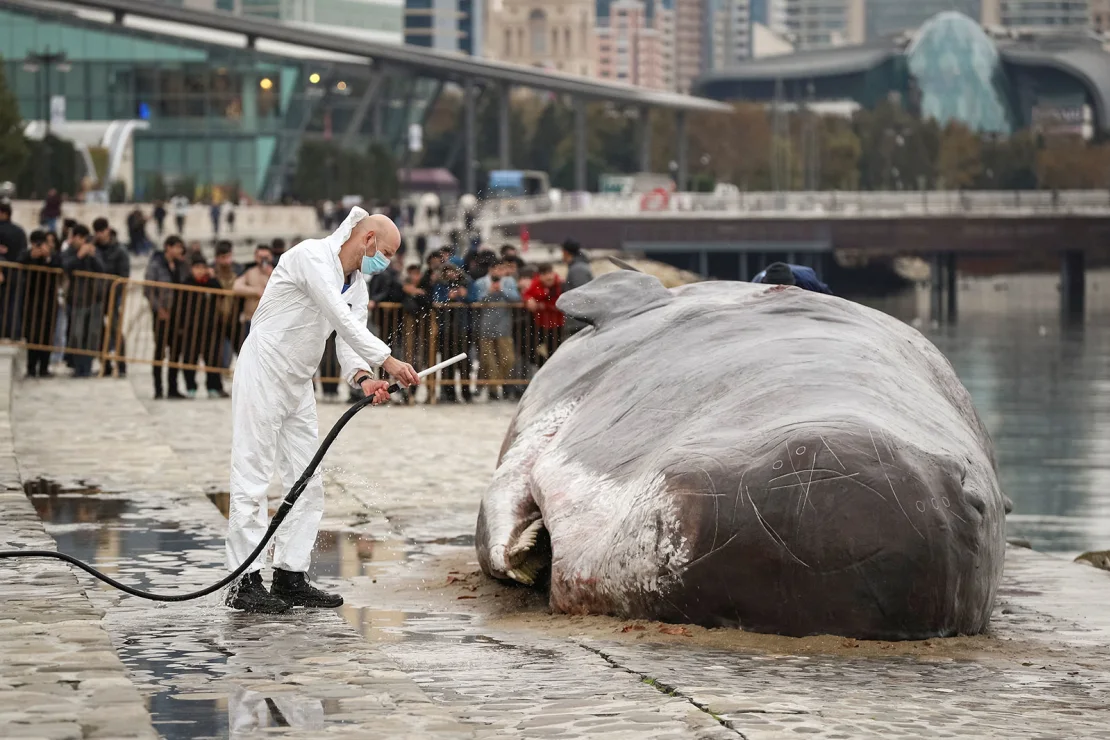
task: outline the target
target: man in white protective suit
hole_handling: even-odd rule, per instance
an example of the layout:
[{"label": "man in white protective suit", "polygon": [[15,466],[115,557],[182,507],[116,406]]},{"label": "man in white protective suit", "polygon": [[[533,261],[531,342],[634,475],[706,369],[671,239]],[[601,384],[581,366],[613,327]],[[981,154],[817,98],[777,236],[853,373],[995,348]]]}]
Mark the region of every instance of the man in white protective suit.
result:
[{"label": "man in white protective suit", "polygon": [[[305,240],[283,254],[268,282],[252,320],[251,330],[240,352],[234,374],[232,394],[233,426],[226,567],[234,572],[260,543],[268,526],[267,489],[276,464],[284,490],[288,492],[310,462],[318,447],[318,427],[313,378],[332,330],[337,333],[336,348],[343,378],[379,403],[388,401],[388,382],[374,379],[370,369],[379,367],[405,386],[420,382],[412,366],[393,358],[389,347],[367,330],[368,296],[365,277],[385,269],[400,243],[400,234],[391,220],[356,207],[333,234],[323,239]],[[233,608],[260,613],[281,613],[294,606],[331,608],[342,605],[342,597],[311,586],[306,577],[323,510],[323,487],[319,472],[312,479],[274,537],[272,590],[267,592],[260,573],[265,555],[259,557],[228,593],[227,604]]]}]

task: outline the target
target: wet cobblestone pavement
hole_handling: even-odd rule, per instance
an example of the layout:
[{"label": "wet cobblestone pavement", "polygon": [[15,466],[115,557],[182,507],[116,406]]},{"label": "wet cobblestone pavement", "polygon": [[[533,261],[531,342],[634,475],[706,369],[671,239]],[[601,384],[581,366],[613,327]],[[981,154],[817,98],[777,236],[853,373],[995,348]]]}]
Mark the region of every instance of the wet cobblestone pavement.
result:
[{"label": "wet cobblestone pavement", "polygon": [[[226,737],[264,728],[288,736],[315,737],[319,731],[356,736],[362,728],[372,724],[386,736],[465,737],[470,734],[435,708],[414,683],[331,612],[298,610],[293,614],[264,617],[249,616],[222,608],[218,594],[182,604],[156,604],[122,595],[83,577],[93,602],[107,612],[105,623],[136,686],[147,696],[154,726],[164,738]],[[133,493],[120,496],[32,496],[32,500],[61,550],[105,566],[104,571],[134,586],[170,593],[204,586],[221,575],[223,538],[213,526],[212,505],[195,497],[184,499],[171,493]]]},{"label": "wet cobblestone pavement", "polygon": [[[693,628],[661,632],[659,625],[549,615],[539,597],[477,578],[472,536],[478,505],[512,411],[510,405],[478,404],[466,407],[368,409],[349,425],[325,461],[328,502],[312,576],[343,593],[348,605],[335,612],[296,611],[277,617],[251,617],[226,610],[215,595],[199,603],[164,606],[121,596],[81,577],[134,684],[146,699],[155,729],[165,738],[248,736],[662,738],[933,737],[1110,738],[1110,573],[1013,547],[989,636],[908,644],[866,643],[829,637],[797,640]],[[62,550],[94,560],[125,581],[165,591],[201,586],[222,575],[224,525],[220,507],[227,482],[230,405],[222,401],[152,402],[146,368],[136,368],[130,380],[87,381],[59,407],[59,384],[26,382],[15,386],[15,447],[24,481],[37,477],[110,492],[96,496],[38,495],[33,501]],[[347,407],[320,405],[321,427],[328,428]]]}]

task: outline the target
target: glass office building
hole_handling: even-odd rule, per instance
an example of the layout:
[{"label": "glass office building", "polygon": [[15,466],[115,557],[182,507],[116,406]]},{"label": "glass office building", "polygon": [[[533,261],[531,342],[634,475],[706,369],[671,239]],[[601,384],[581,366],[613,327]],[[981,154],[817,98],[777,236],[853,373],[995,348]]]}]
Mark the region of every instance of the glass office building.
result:
[{"label": "glass office building", "polygon": [[909,31],[914,31],[935,15],[948,11],[956,11],[975,19],[981,18],[982,0],[914,0],[910,2],[903,0],[866,0],[866,12],[865,19],[867,40],[871,41],[884,36]]},{"label": "glass office building", "polygon": [[[355,119],[354,142],[364,148],[375,133],[399,144],[412,109],[425,107],[431,85],[410,83],[405,88],[384,86],[388,97],[371,115],[358,114],[359,102],[371,81],[368,66],[322,58],[284,57],[230,45],[216,34],[197,29],[187,38],[124,27],[47,9],[31,11],[0,9],[0,47],[7,80],[25,120],[43,120],[49,109],[48,94],[65,97],[65,118],[70,121],[146,120],[150,127],[134,133],[134,195],[141,200],[151,191],[156,178],[168,183],[186,178],[200,186],[237,187],[252,198],[276,197],[296,162],[296,151],[302,137],[341,137]],[[67,65],[47,67],[24,64],[28,54],[65,51]]]}]

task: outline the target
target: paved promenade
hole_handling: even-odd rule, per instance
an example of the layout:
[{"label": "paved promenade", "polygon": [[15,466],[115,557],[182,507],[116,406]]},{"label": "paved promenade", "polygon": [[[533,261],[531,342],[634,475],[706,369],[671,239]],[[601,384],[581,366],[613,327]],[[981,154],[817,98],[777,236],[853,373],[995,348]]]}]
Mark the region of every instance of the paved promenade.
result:
[{"label": "paved promenade", "polygon": [[[316,579],[343,592],[348,604],[341,610],[260,617],[231,613],[216,598],[165,606],[122,596],[59,564],[45,562],[0,568],[0,589],[19,596],[0,605],[0,717],[27,737],[108,737],[96,717],[127,716],[133,737],[377,737],[826,738],[907,737],[1110,738],[1110,573],[1014,547],[1008,553],[1007,572],[989,636],[908,643],[869,643],[830,637],[801,639],[548,614],[541,595],[488,582],[478,574],[472,540],[477,507],[513,410],[509,405],[370,408],[350,423],[326,459],[327,513],[313,568]],[[42,478],[60,484],[62,492],[30,498],[61,550],[95,561],[122,580],[160,591],[191,590],[221,576],[231,408],[225,400],[153,402],[147,368],[133,367],[131,379],[15,382],[10,416],[0,407],[0,458],[6,459],[0,541],[17,546],[47,546],[47,539],[19,490],[21,482]],[[30,672],[49,694],[65,684],[69,702],[53,712],[31,701],[7,700],[8,689]],[[101,671],[105,685],[60,671],[72,660],[49,657],[75,635],[93,641],[86,670]],[[347,407],[320,405],[321,426],[326,430]],[[24,645],[39,651],[33,673],[20,661]],[[70,610],[80,630],[57,626],[62,609]],[[119,703],[106,713],[97,692]]]}]

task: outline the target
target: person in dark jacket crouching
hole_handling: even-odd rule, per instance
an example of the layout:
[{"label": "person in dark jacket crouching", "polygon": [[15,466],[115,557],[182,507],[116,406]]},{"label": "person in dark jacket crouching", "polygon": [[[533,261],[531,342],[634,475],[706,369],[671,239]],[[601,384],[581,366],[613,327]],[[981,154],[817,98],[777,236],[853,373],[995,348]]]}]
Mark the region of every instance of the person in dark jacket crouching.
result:
[{"label": "person in dark jacket crouching", "polygon": [[770,265],[752,279],[752,283],[790,285],[814,292],[832,295],[830,288],[820,280],[812,268],[803,266],[777,262]]}]

